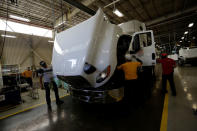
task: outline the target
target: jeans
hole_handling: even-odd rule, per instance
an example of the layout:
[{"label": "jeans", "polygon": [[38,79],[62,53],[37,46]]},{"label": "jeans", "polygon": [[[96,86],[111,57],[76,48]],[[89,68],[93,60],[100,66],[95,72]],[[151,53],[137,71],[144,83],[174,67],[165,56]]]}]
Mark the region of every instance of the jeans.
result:
[{"label": "jeans", "polygon": [[[50,92],[49,84],[50,83],[46,82],[44,84],[46,96],[46,101],[48,106],[51,105]],[[53,81],[52,80],[53,87],[54,93],[55,91],[56,102],[58,102],[59,101],[59,97],[58,90],[56,83]]]},{"label": "jeans", "polygon": [[176,95],[176,90],[174,82],[173,73],[173,71],[171,74],[165,75],[163,73],[162,78],[162,91],[165,92],[167,91],[166,88],[167,79],[169,81],[171,89],[173,95]]},{"label": "jeans", "polygon": [[33,78],[29,77],[27,78],[26,79],[27,83],[32,87],[33,84],[32,79]]}]

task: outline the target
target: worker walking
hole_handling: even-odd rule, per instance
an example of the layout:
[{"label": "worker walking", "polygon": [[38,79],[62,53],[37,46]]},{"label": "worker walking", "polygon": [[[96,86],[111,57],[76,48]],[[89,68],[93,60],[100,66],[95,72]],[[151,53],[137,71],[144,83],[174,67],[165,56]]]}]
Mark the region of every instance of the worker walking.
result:
[{"label": "worker walking", "polygon": [[24,76],[27,82],[32,89],[33,84],[32,79],[32,72],[29,66],[27,69],[28,70],[25,70],[22,74],[22,76]]},{"label": "worker walking", "polygon": [[162,59],[158,59],[157,61],[162,64],[162,93],[165,93],[163,94],[167,93],[166,84],[167,84],[167,80],[169,81],[173,97],[174,96],[176,96],[176,90],[174,82],[173,74],[174,72],[174,68],[176,67],[176,63],[173,59],[167,58],[167,53],[162,53]]},{"label": "worker walking", "polygon": [[47,104],[49,109],[51,109],[51,105],[50,92],[49,84],[52,83],[53,85],[53,89],[55,93],[56,100],[56,104],[59,105],[63,104],[64,102],[59,99],[58,89],[56,84],[53,79],[54,77],[53,78],[52,68],[48,67],[46,63],[43,61],[41,61],[40,64],[41,68],[42,67],[38,72],[38,73],[40,77],[40,81],[41,87],[43,86],[42,79],[43,77],[45,91],[46,93],[46,98]]},{"label": "worker walking", "polygon": [[131,95],[132,95],[132,92],[136,92],[133,90],[136,90],[136,87],[138,83],[137,82],[138,75],[137,74],[137,68],[141,66],[142,64],[139,62],[132,60],[132,56],[129,54],[128,54],[124,57],[126,58],[126,62],[123,64],[117,67],[119,69],[124,71],[125,77],[125,99],[128,100],[129,100]]}]

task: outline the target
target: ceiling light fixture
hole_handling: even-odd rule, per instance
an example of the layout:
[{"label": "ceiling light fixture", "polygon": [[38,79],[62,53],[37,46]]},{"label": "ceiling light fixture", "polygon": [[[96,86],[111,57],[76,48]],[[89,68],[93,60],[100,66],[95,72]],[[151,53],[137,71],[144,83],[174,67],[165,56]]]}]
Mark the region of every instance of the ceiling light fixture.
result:
[{"label": "ceiling light fixture", "polygon": [[185,37],[181,37],[182,41],[184,38]]},{"label": "ceiling light fixture", "polygon": [[180,42],[182,42],[181,40]]},{"label": "ceiling light fixture", "polygon": [[119,17],[123,17],[124,16],[123,13],[122,13],[117,9],[116,9],[112,12],[115,14]]},{"label": "ceiling light fixture", "polygon": [[3,35],[3,34],[0,36],[5,37],[12,38],[16,38],[16,36],[8,35]]},{"label": "ceiling light fixture", "polygon": [[193,23],[191,23],[187,26],[190,27],[191,27],[195,24]]},{"label": "ceiling light fixture", "polygon": [[30,22],[30,20],[26,18],[21,17],[13,15],[9,15],[9,17],[15,19],[27,22]]},{"label": "ceiling light fixture", "polygon": [[185,31],[184,34],[188,34],[188,31]]}]

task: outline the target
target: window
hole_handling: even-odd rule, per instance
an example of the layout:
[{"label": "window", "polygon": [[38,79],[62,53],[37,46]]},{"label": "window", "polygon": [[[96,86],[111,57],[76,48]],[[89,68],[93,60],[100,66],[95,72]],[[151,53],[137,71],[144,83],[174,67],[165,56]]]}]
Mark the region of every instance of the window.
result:
[{"label": "window", "polygon": [[136,48],[145,47],[153,45],[152,44],[151,32],[146,32],[148,33],[144,33],[136,34],[134,40],[133,47]]},{"label": "window", "polygon": [[[52,38],[52,30],[42,28],[28,25],[23,24],[10,21],[7,21],[7,31],[13,32],[26,34],[39,36]],[[3,32],[6,28],[6,20],[2,19],[0,19],[0,30],[3,30]]]}]

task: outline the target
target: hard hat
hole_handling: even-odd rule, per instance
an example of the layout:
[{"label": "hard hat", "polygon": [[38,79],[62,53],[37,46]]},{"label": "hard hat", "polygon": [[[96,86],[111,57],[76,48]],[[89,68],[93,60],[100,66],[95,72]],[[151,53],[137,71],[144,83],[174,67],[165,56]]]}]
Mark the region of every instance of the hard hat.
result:
[{"label": "hard hat", "polygon": [[163,56],[167,56],[169,54],[165,53],[160,54]]}]

